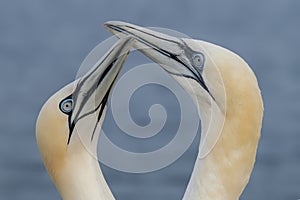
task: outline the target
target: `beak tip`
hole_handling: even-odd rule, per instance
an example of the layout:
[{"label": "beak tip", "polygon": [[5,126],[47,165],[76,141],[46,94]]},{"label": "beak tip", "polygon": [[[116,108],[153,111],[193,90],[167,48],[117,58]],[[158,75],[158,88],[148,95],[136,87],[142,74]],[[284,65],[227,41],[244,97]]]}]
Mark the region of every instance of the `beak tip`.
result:
[{"label": "beak tip", "polygon": [[120,26],[118,25],[122,22],[116,21],[110,21],[106,22],[103,24],[104,28],[110,32],[115,35],[119,33],[119,31],[117,31],[117,28]]},{"label": "beak tip", "polygon": [[118,21],[108,21],[104,23],[104,27],[107,28],[115,26],[116,27],[126,26],[127,23],[126,22]]},{"label": "beak tip", "polygon": [[103,24],[104,28],[110,31],[111,31],[111,29],[112,23],[110,23],[114,21],[109,21],[107,22],[106,22]]}]

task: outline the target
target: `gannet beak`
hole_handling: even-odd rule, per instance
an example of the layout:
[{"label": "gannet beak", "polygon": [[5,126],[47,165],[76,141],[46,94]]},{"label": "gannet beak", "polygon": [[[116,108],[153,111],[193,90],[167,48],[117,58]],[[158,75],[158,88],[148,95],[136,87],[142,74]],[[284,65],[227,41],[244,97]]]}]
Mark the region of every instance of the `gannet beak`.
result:
[{"label": "gannet beak", "polygon": [[[89,115],[97,113],[97,122],[99,122],[103,113],[105,107],[111,90],[114,84],[124,62],[130,50],[132,44],[133,38],[129,37],[125,37],[120,40],[96,63],[92,69],[88,71],[85,75],[78,80],[74,91],[71,96],[65,98],[62,102],[70,98],[73,102],[72,107],[72,112],[68,113],[69,117],[69,129],[70,131],[68,140],[68,144],[69,144],[72,133],[75,126],[78,121]],[[93,132],[91,139],[92,141],[94,134]],[[97,124],[95,124],[94,131],[95,131]]]},{"label": "gannet beak", "polygon": [[202,53],[193,51],[182,39],[168,35],[135,25],[123,22],[117,21],[109,21],[104,24],[105,28],[120,38],[130,35],[136,39],[136,42],[133,43],[134,48],[135,48],[151,59],[155,62],[160,64],[167,72],[174,75],[187,77],[196,80],[210,95],[210,93],[204,81],[202,76],[202,72],[204,61],[204,56]]}]

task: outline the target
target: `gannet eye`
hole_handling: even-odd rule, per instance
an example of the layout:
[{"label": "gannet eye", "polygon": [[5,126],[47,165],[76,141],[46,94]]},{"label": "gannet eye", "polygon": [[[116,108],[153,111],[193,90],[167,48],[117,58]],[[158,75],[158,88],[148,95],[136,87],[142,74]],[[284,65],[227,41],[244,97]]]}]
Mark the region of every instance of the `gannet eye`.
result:
[{"label": "gannet eye", "polygon": [[64,100],[60,103],[60,109],[63,113],[68,114],[72,111],[73,107],[73,99],[69,98]]},{"label": "gannet eye", "polygon": [[192,61],[194,66],[197,67],[202,67],[204,62],[204,56],[201,54],[196,54],[194,55],[193,56]]}]

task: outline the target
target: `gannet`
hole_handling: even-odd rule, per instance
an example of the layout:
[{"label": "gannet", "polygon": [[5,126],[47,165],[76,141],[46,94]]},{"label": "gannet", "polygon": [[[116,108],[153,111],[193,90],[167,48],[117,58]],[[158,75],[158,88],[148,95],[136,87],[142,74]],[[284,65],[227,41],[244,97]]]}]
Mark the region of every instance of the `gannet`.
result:
[{"label": "gannet", "polygon": [[69,84],[51,96],[43,106],[38,117],[36,127],[36,137],[38,146],[47,171],[59,192],[64,200],[113,200],[114,198],[107,184],[99,166],[96,152],[99,134],[105,114],[107,101],[115,81],[131,47],[132,39],[128,37],[117,42],[96,64],[93,68],[80,78]]},{"label": "gannet", "polygon": [[198,154],[191,177],[186,190],[183,196],[183,200],[231,200],[238,199],[248,182],[255,163],[256,153],[262,125],[263,109],[263,102],[257,80],[253,72],[244,60],[236,54],[222,47],[204,41],[184,38],[178,38],[128,23],[116,21],[110,21],[105,24],[105,27],[114,34],[121,38],[127,35],[133,36],[137,41],[132,45],[145,55],[157,63],[177,80],[180,85],[189,93],[198,107],[198,111],[201,119],[201,138]]}]

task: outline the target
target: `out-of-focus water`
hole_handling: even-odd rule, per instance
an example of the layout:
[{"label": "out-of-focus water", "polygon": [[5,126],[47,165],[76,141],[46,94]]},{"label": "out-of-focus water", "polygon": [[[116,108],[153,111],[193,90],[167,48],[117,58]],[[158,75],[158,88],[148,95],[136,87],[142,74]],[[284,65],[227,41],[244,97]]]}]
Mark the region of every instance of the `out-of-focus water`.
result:
[{"label": "out-of-focus water", "polygon": [[[4,0],[0,2],[0,89],[1,93],[0,104],[1,111],[0,120],[0,199],[42,199],[47,200],[60,198],[46,172],[40,157],[35,140],[35,120],[42,105],[49,96],[62,87],[73,80],[80,64],[89,51],[100,42],[111,35],[101,26],[105,21],[118,19],[146,26],[164,27],[180,31],[192,37],[212,42],[228,48],[242,56],[252,67],[258,78],[264,99],[265,111],[261,140],[259,146],[256,164],[249,184],[240,199],[300,199],[300,124],[300,108],[298,100],[300,96],[300,55],[300,17],[299,13],[300,1],[293,0],[279,1],[270,0],[264,1],[198,1],[132,1],[56,1],[26,0],[17,2]],[[199,134],[192,146],[176,163],[162,170],[145,174],[131,174],[121,172],[102,166],[104,173],[111,188],[117,199],[128,200],[142,199],[146,200],[161,199],[181,199],[191,172],[199,139]],[[148,86],[135,95],[137,104],[131,107],[134,119],[142,124],[147,124],[147,107],[154,103],[169,104],[170,117],[176,112],[177,104],[165,101],[173,96],[163,88],[156,86]],[[109,110],[104,125],[105,130],[117,131]],[[144,114],[136,114],[143,110]]]}]

